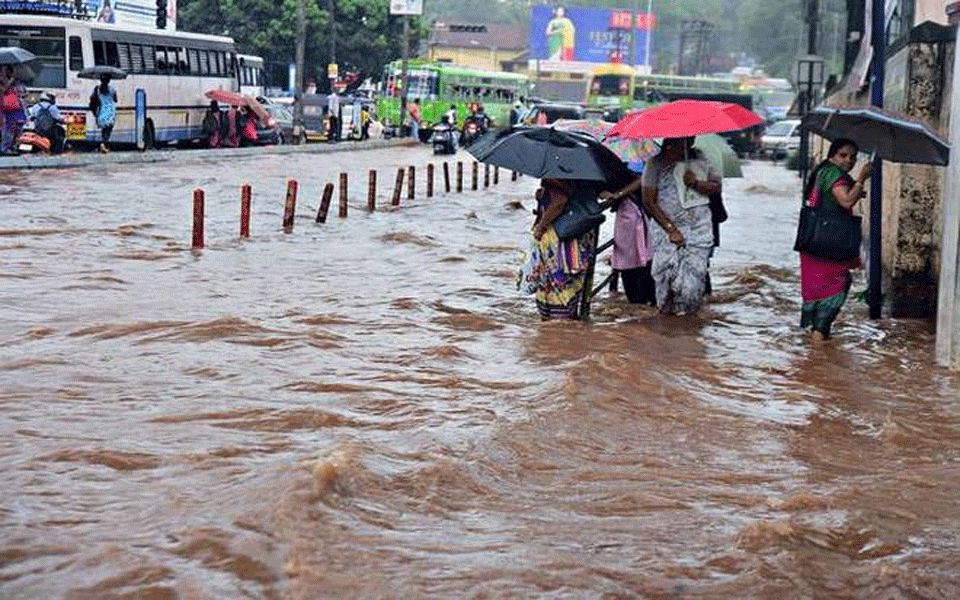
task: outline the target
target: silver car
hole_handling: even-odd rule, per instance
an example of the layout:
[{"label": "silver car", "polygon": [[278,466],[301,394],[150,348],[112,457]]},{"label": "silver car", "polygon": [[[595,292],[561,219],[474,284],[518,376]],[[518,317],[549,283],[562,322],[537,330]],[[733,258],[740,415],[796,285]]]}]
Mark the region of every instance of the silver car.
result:
[{"label": "silver car", "polygon": [[763,156],[768,156],[776,160],[784,158],[791,154],[795,153],[799,150],[801,135],[800,120],[788,119],[775,122],[769,126],[761,137],[759,153]]}]

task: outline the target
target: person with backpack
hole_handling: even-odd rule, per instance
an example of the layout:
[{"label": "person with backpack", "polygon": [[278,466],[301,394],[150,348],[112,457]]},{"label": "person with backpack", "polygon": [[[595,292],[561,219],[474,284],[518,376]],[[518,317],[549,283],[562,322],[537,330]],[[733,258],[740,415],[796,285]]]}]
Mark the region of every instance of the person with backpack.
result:
[{"label": "person with backpack", "polygon": [[54,94],[48,93],[43,96],[39,102],[30,107],[29,115],[34,125],[34,131],[50,141],[50,151],[55,154],[63,151],[65,140],[65,132],[62,126],[64,122],[56,105],[56,98]]},{"label": "person with backpack", "polygon": [[95,116],[101,131],[102,140],[98,150],[102,153],[106,153],[110,151],[107,145],[115,123],[116,115],[117,94],[116,89],[110,84],[111,76],[103,73],[100,77],[100,85],[96,86],[91,94],[89,107]]}]

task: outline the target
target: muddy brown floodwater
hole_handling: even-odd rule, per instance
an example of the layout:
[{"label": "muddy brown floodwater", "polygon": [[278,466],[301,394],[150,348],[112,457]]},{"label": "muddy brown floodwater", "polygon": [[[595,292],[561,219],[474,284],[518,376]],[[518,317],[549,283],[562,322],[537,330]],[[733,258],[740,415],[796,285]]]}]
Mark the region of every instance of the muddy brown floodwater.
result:
[{"label": "muddy brown floodwater", "polygon": [[[366,169],[379,169],[381,206],[386,208],[397,167],[437,162],[424,147],[313,155],[303,154],[0,174],[0,597],[15,599],[304,599],[331,598],[960,599],[960,378],[933,365],[933,326],[925,321],[868,320],[865,305],[851,299],[826,347],[812,349],[798,327],[797,261],[791,248],[799,185],[796,175],[770,163],[747,162],[744,178],[725,181],[729,217],[713,267],[716,294],[698,318],[664,318],[605,292],[596,300],[591,324],[539,321],[532,299],[517,295],[513,277],[525,244],[535,181],[504,177],[488,190],[423,198],[424,185],[398,209],[366,213]],[[313,223],[322,186],[343,170],[351,176],[350,216]],[[207,190],[206,247],[190,250],[191,189]],[[301,182],[297,221],[291,234],[280,229],[286,178]],[[253,183],[252,237],[238,240],[239,185]]]}]

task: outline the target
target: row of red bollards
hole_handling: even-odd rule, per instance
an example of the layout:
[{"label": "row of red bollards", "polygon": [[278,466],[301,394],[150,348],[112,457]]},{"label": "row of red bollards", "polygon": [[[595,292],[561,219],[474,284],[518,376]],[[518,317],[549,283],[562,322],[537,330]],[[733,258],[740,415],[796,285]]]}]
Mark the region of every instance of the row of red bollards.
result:
[{"label": "row of red bollards", "polygon": [[[192,249],[204,248],[204,205],[205,193],[203,189],[198,188],[193,191],[193,226]],[[405,177],[407,180],[407,199],[415,199],[415,188],[416,170],[414,166],[410,166],[406,169],[398,168],[391,204],[399,207]],[[288,180],[281,228],[287,233],[292,232],[299,183],[295,180]],[[244,183],[241,188],[240,237],[245,238],[250,236],[250,224],[252,189],[250,183]],[[334,183],[325,183],[315,223],[325,223],[334,191]],[[339,173],[339,218],[346,218],[348,214],[348,173]],[[377,170],[370,170],[368,174],[368,197],[367,210],[373,213],[376,209]],[[427,164],[426,175],[426,198],[432,198],[434,193],[434,164]],[[456,165],[456,192],[463,192],[463,163],[459,160]],[[451,193],[451,183],[449,163],[443,162],[444,189],[446,193]],[[471,190],[478,190],[479,163],[475,161],[472,165]],[[485,189],[491,185],[491,166],[485,163],[483,185]],[[499,167],[493,167],[493,185],[499,184]],[[520,175],[514,170],[511,175],[511,180],[516,181]]]}]

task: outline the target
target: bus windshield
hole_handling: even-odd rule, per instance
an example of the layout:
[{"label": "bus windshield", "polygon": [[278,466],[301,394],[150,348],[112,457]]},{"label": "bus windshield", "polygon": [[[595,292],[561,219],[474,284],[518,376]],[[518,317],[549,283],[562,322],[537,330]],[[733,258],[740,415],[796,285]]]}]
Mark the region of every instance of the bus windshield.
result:
[{"label": "bus windshield", "polygon": [[597,75],[593,77],[591,88],[591,94],[601,96],[619,96],[628,95],[630,80],[629,76],[607,74],[609,75]]}]

